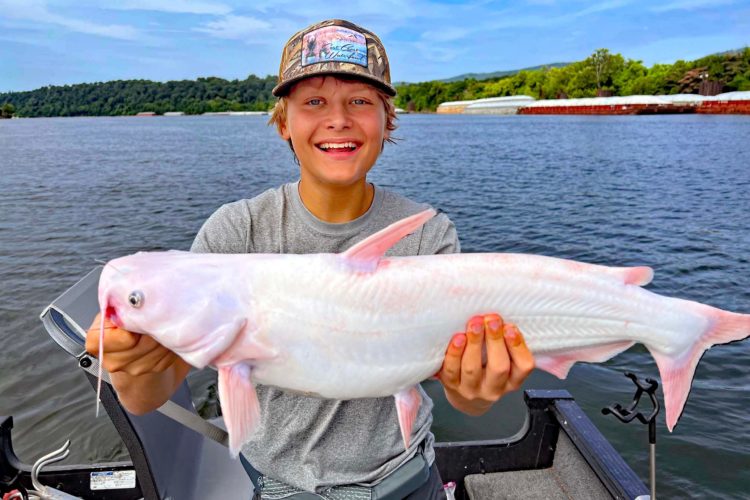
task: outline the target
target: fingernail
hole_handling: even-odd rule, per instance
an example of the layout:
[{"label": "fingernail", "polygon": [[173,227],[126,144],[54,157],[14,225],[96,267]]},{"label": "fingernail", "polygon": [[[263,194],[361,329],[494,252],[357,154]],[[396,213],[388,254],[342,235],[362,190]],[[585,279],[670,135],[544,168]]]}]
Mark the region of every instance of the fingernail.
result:
[{"label": "fingernail", "polygon": [[506,325],[504,336],[512,346],[516,347],[522,344],[523,339],[518,331],[515,327],[511,325]]},{"label": "fingernail", "polygon": [[466,339],[464,335],[459,335],[453,338],[453,345],[458,348],[462,347],[465,343]]},{"label": "fingernail", "polygon": [[482,333],[483,329],[483,325],[482,323],[474,322],[469,325],[469,329],[472,333],[477,334],[478,334]]},{"label": "fingernail", "polygon": [[488,322],[488,326],[491,330],[495,331],[499,330],[500,326],[500,324],[499,320],[493,319]]}]

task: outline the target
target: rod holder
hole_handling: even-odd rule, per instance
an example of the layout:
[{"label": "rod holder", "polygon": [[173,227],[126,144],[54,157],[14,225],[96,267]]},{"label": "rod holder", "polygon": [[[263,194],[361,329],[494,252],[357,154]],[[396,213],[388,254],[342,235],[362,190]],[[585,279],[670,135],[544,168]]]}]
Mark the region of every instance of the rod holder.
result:
[{"label": "rod holder", "polygon": [[[638,376],[630,372],[624,372],[625,376],[629,378],[637,387],[631,404],[625,407],[618,403],[613,404],[606,407],[601,410],[604,415],[612,414],[619,420],[624,423],[629,423],[636,419],[643,424],[648,425],[649,441],[650,469],[650,478],[651,500],[656,500],[656,463],[655,459],[656,451],[656,417],[660,410],[660,406],[656,394],[659,385],[657,381],[646,377],[645,382],[639,380]],[[652,411],[647,415],[640,411],[636,411],[645,392],[648,396],[652,405]]]}]

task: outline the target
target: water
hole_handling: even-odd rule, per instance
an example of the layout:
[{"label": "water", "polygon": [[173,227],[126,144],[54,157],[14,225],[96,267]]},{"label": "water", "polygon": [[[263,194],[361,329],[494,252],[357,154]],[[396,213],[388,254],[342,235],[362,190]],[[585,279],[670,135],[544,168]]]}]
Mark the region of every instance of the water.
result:
[{"label": "water", "polygon": [[[509,117],[403,115],[396,135],[403,141],[387,148],[370,177],[376,182],[446,211],[456,224],[465,251],[528,252],[614,265],[651,265],[657,272],[650,290],[750,313],[750,149],[750,116],[576,117],[513,116]],[[37,317],[43,307],[100,261],[139,250],[186,249],[205,218],[223,203],[252,195],[295,178],[296,169],[287,146],[260,117],[179,117],[171,118],[79,118],[0,121],[0,343],[0,413],[15,417],[14,446],[27,463],[72,436],[74,449],[68,464],[123,458],[127,453],[107,418],[94,419],[94,394],[72,359],[49,339]],[[658,481],[660,496],[746,498],[750,489],[750,376],[750,341],[714,348],[701,359],[684,416],[671,436],[660,417],[658,433]],[[647,434],[644,425],[624,425],[600,414],[599,409],[614,402],[629,403],[633,390],[623,370],[657,378],[654,361],[642,347],[636,347],[605,364],[576,366],[564,382],[543,373],[533,374],[526,387],[568,389],[643,480],[648,481]],[[462,416],[443,401],[434,382],[427,389],[436,397],[435,432],[441,440],[493,438],[512,434],[521,426],[520,395],[508,396],[487,415],[478,419]],[[200,403],[210,379],[199,374],[189,380]]]}]

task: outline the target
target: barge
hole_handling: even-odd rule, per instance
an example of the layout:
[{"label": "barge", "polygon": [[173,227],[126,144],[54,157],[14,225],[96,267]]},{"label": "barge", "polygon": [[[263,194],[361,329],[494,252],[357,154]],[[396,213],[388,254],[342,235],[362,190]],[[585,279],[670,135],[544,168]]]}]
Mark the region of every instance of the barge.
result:
[{"label": "barge", "polygon": [[705,98],[697,110],[698,113],[709,114],[750,114],[750,91],[736,91],[721,94]]},{"label": "barge", "polygon": [[696,105],[675,103],[657,96],[636,95],[622,97],[605,97],[570,99],[542,100],[534,102],[518,109],[518,114],[529,115],[561,114],[566,115],[629,115],[695,113]]},{"label": "barge", "polygon": [[698,113],[705,114],[750,114],[750,91],[739,91],[710,96],[703,96],[695,94],[683,94],[652,96],[648,95],[637,95],[618,97],[604,97],[536,100],[529,96],[522,95],[482,99],[471,101],[456,101],[441,103],[437,109],[437,113],[466,114],[509,114],[532,115],[641,115]]}]

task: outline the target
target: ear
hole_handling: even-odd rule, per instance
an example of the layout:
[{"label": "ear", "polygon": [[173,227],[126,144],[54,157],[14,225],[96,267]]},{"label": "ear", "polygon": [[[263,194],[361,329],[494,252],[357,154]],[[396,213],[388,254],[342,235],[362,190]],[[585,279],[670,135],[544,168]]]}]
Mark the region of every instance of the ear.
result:
[{"label": "ear", "polygon": [[280,124],[278,128],[278,131],[281,137],[286,141],[290,140],[291,137],[287,123],[288,118]]}]

